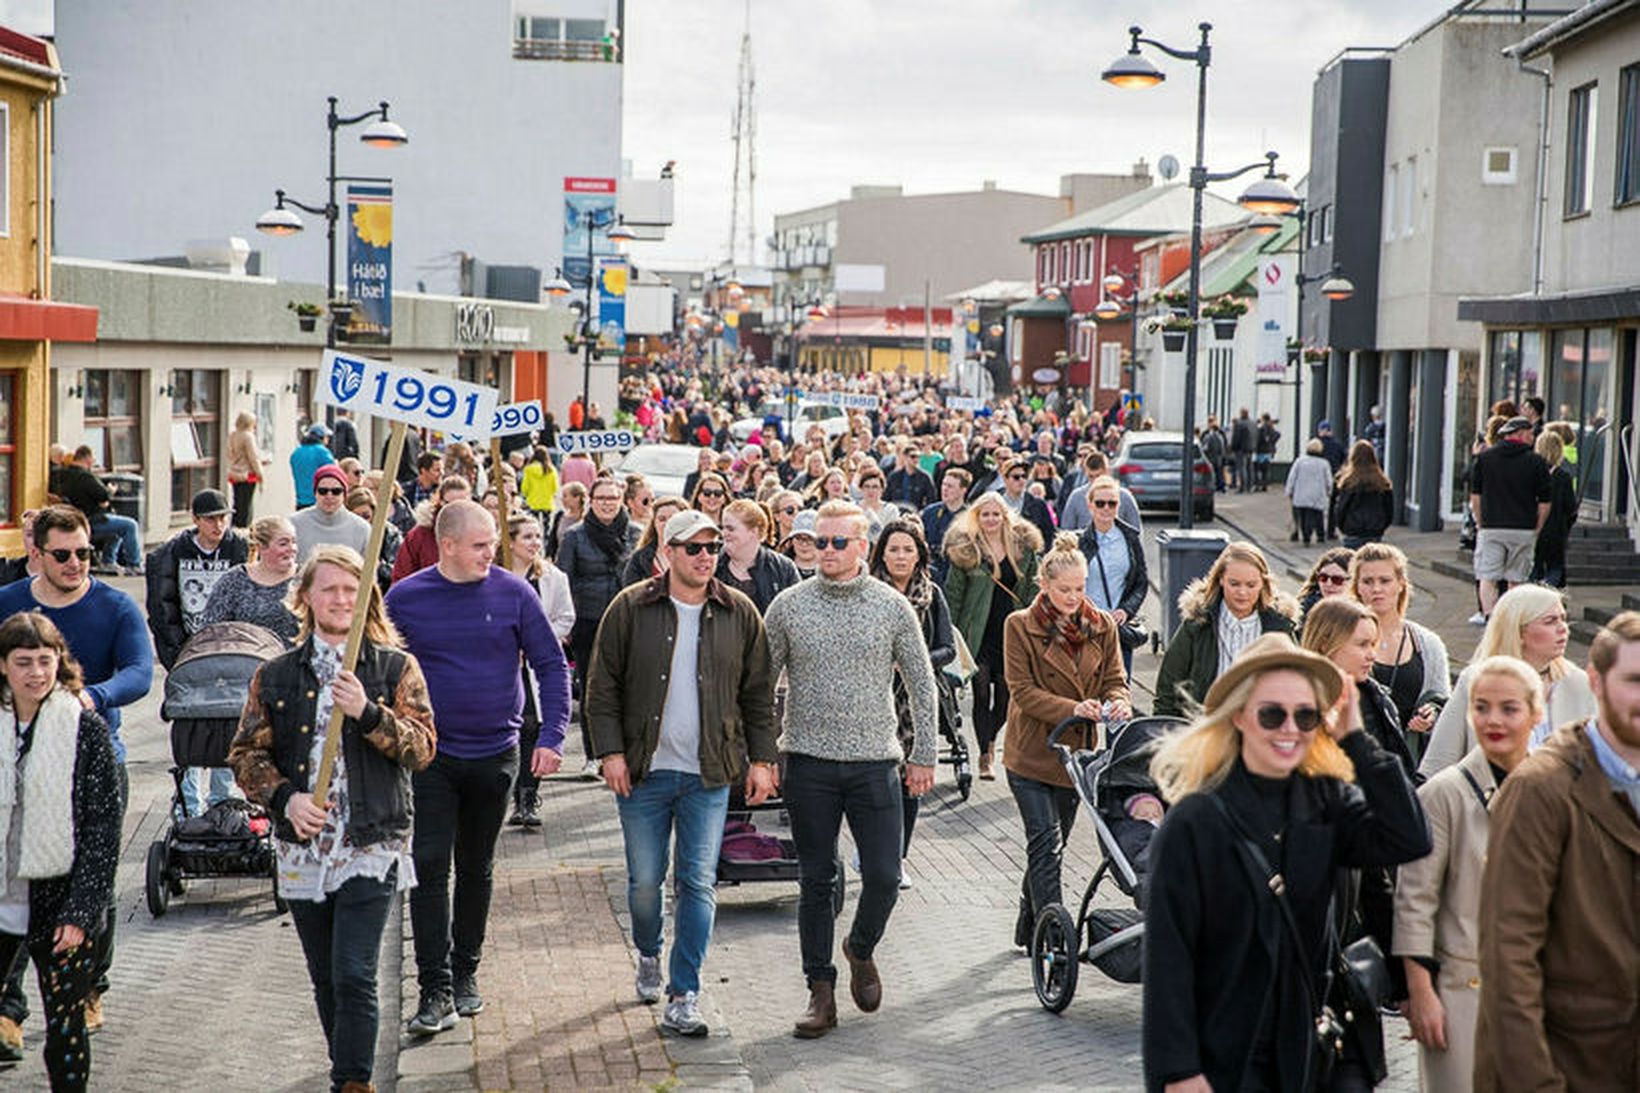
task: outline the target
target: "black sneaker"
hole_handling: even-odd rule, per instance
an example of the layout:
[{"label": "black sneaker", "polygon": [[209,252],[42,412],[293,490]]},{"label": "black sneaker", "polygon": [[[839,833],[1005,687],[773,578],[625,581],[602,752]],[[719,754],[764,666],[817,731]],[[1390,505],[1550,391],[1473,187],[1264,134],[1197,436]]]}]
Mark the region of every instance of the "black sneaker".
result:
[{"label": "black sneaker", "polygon": [[416,1036],[428,1036],[454,1028],[458,1019],[449,992],[438,991],[431,993],[424,993],[421,998],[420,1007],[415,1015],[406,1025],[407,1032]]},{"label": "black sneaker", "polygon": [[477,987],[475,978],[458,978],[454,981],[454,1011],[460,1017],[471,1017],[481,1012],[485,1005]]}]

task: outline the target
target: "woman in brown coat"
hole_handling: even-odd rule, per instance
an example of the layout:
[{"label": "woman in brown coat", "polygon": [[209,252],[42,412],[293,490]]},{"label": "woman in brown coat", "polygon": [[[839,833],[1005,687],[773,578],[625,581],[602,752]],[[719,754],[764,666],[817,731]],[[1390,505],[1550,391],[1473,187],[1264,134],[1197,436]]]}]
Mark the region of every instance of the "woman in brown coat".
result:
[{"label": "woman in brown coat", "polygon": [[[1003,764],[1025,828],[1027,863],[1014,939],[1016,945],[1025,946],[1040,910],[1061,900],[1061,852],[1076,818],[1078,798],[1046,737],[1058,723],[1073,716],[1097,720],[1125,720],[1132,716],[1116,621],[1086,598],[1087,560],[1077,548],[1075,534],[1060,533],[1038,567],[1040,590],[1028,607],[1009,615],[1003,629],[1004,674],[1011,699]],[[1086,748],[1098,744],[1085,727],[1080,743]]]}]

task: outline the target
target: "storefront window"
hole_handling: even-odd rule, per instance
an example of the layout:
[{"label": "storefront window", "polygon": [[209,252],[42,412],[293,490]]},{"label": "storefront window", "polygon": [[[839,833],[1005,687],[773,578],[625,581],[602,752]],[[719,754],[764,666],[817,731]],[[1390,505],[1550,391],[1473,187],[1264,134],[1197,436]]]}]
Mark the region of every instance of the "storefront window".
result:
[{"label": "storefront window", "polygon": [[13,372],[0,373],[0,527],[15,524],[18,510],[14,494],[16,450],[15,422],[12,408],[16,405],[18,385],[17,374]]},{"label": "storefront window", "polygon": [[1488,407],[1501,400],[1514,401],[1518,407],[1525,398],[1542,394],[1542,337],[1539,331],[1519,331],[1501,330],[1492,332],[1489,359],[1488,385],[1486,395]]},{"label": "storefront window", "polygon": [[1613,394],[1612,388],[1616,371],[1613,367],[1613,331],[1609,328],[1595,328],[1588,331],[1587,340],[1582,429],[1580,440],[1580,464],[1583,469],[1582,498],[1584,504],[1603,511],[1605,502],[1608,477],[1607,455],[1610,450],[1610,411]]},{"label": "storefront window", "polygon": [[202,370],[176,370],[171,373],[171,404],[170,448],[172,468],[171,502],[173,514],[187,514],[192,496],[202,489],[220,488],[221,476],[219,466],[220,438],[220,398],[221,372]]},{"label": "storefront window", "polygon": [[85,394],[84,423],[86,444],[91,447],[97,467],[114,471],[140,473],[143,465],[140,416],[141,402],[137,395],[139,378],[136,372],[117,370],[87,370],[82,373]]},{"label": "storefront window", "polygon": [[1460,510],[1468,504],[1467,476],[1471,454],[1471,445],[1479,426],[1480,367],[1478,353],[1460,351],[1458,359],[1454,426],[1451,432],[1451,476],[1449,487],[1453,510]]}]

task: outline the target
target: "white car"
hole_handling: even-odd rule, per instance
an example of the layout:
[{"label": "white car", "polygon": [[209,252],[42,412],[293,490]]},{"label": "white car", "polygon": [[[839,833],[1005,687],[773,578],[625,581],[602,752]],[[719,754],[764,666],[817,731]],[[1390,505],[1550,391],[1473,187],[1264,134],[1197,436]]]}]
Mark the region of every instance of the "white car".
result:
[{"label": "white car", "polygon": [[701,449],[690,445],[664,444],[641,444],[631,450],[614,468],[615,477],[623,480],[629,473],[640,473],[656,495],[681,495],[686,477],[696,470]]},{"label": "white car", "polygon": [[[833,440],[849,431],[849,419],[847,411],[840,407],[826,403],[804,401],[799,403],[792,418],[791,432],[800,441],[808,430],[809,425],[817,423],[825,430],[828,440]],[[739,443],[744,443],[762,429],[765,417],[748,417],[733,422],[730,427],[731,436]],[[767,404],[773,407],[768,416],[778,416],[784,421],[784,408],[777,400]]]}]

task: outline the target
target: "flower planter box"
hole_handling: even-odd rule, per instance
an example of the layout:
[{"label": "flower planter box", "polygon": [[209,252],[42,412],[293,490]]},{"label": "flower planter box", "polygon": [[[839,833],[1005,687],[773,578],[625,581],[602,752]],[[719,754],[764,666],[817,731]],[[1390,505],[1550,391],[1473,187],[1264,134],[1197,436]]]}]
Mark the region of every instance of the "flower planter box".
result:
[{"label": "flower planter box", "polygon": [[1164,352],[1180,352],[1185,348],[1186,338],[1186,330],[1162,330],[1162,337]]},{"label": "flower planter box", "polygon": [[1238,321],[1235,317],[1227,318],[1214,317],[1211,320],[1216,338],[1222,341],[1234,339]]},{"label": "flower planter box", "polygon": [[298,322],[299,330],[303,332],[313,332],[316,328],[317,316],[307,315],[298,315]]}]

